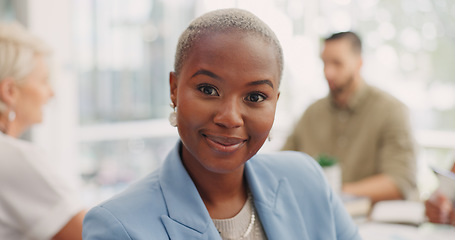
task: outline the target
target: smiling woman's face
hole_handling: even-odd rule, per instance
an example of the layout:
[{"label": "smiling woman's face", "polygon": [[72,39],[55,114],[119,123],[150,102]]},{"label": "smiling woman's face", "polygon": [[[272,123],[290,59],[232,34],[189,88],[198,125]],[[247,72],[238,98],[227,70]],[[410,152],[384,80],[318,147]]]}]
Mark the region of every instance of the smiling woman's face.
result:
[{"label": "smiling woman's face", "polygon": [[241,169],[246,161],[256,154],[266,139],[273,124],[276,106],[279,95],[278,89],[280,74],[276,51],[272,44],[255,35],[232,31],[202,36],[193,47],[183,65],[179,76],[171,75],[171,99],[177,107],[177,121],[179,134],[183,143],[182,152],[183,161],[186,167],[203,169],[216,173],[227,173]]}]

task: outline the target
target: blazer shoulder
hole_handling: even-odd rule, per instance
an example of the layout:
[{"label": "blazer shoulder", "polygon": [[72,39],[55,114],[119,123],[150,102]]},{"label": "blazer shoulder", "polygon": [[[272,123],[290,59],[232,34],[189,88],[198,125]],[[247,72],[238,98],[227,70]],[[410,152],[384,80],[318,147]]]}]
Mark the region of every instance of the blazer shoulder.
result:
[{"label": "blazer shoulder", "polygon": [[[157,170],[132,185],[123,192],[117,195],[93,208],[88,212],[84,220],[84,236],[97,236],[96,233],[110,232],[112,229],[114,236],[112,239],[119,239],[118,236],[140,236],[145,239],[160,239],[153,236],[166,236],[166,231],[161,221],[161,215],[168,215],[167,207],[164,198],[159,181],[159,170]],[[86,238],[89,239],[111,239],[100,234],[101,238]]]},{"label": "blazer shoulder", "polygon": [[141,211],[145,206],[151,207],[156,206],[164,206],[164,200],[159,181],[159,171],[155,171],[133,184],[125,190],[104,202],[99,205],[104,208],[111,210],[120,211],[120,209],[126,209],[130,211],[137,209],[137,211]]},{"label": "blazer shoulder", "polygon": [[254,162],[255,164],[262,165],[264,169],[270,169],[272,174],[278,177],[298,178],[299,179],[311,177],[316,178],[322,177],[322,171],[320,167],[316,161],[311,157],[305,153],[294,151],[283,151],[274,153],[258,155]]},{"label": "blazer shoulder", "polygon": [[83,222],[83,230],[82,234],[84,240],[99,239],[111,239],[109,240],[131,239],[130,235],[123,223],[107,209],[101,206],[96,206],[89,211],[86,215]]}]

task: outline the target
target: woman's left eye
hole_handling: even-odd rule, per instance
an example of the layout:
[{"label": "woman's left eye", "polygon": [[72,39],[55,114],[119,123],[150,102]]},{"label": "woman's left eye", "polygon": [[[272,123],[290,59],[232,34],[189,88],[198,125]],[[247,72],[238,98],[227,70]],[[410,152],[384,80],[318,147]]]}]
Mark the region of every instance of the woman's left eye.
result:
[{"label": "woman's left eye", "polygon": [[265,95],[258,93],[251,93],[253,94],[249,94],[245,99],[246,101],[253,102],[260,102],[264,101],[267,97]]}]

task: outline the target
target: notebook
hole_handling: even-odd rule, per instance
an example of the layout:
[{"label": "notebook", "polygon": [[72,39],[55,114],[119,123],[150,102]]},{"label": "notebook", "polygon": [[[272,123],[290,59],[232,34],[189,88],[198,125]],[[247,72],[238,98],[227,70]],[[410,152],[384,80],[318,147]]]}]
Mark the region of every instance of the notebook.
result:
[{"label": "notebook", "polygon": [[388,201],[380,201],[375,204],[370,217],[371,221],[376,222],[395,223],[412,225],[417,226],[421,224],[425,221],[425,208],[423,203],[414,201],[398,200],[390,200]]}]

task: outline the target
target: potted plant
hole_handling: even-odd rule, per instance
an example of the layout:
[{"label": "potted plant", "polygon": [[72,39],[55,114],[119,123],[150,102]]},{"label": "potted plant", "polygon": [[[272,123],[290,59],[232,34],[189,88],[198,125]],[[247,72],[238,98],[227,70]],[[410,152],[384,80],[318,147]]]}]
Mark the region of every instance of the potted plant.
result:
[{"label": "potted plant", "polygon": [[324,154],[319,154],[315,159],[320,165],[323,169],[323,170],[328,182],[336,193],[340,193],[341,191],[341,170],[337,160],[336,157],[323,153]]}]

